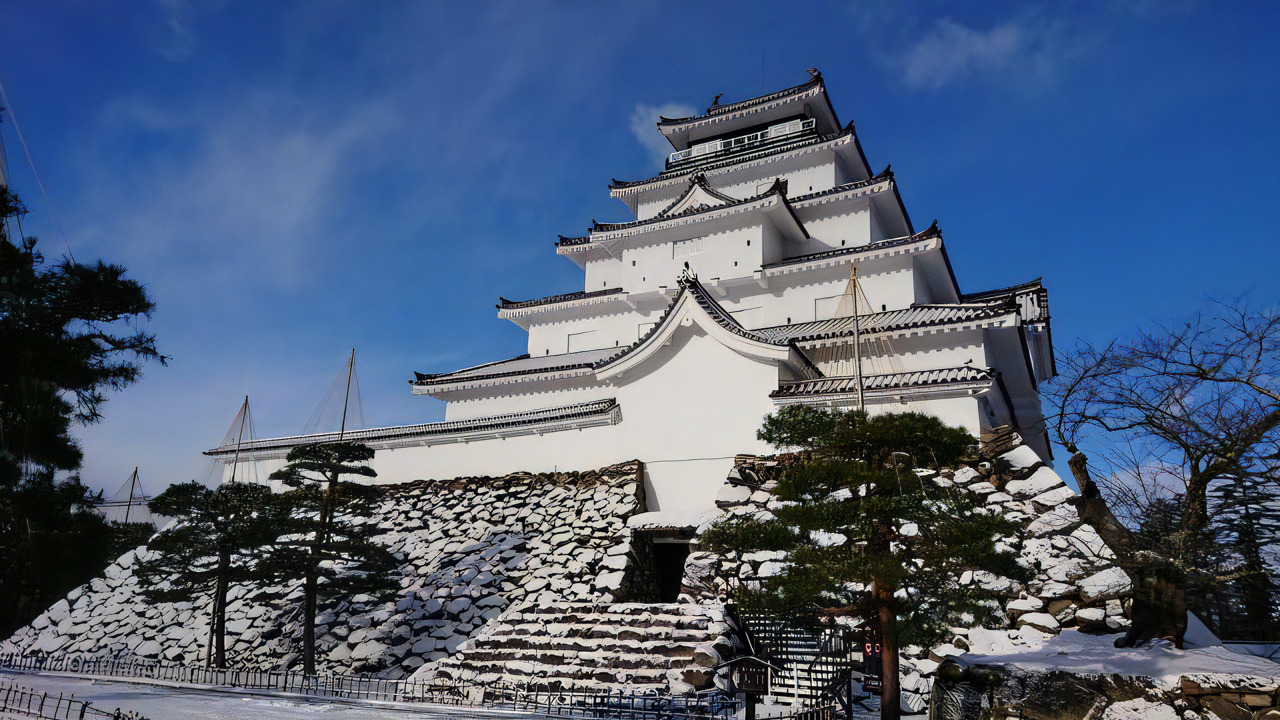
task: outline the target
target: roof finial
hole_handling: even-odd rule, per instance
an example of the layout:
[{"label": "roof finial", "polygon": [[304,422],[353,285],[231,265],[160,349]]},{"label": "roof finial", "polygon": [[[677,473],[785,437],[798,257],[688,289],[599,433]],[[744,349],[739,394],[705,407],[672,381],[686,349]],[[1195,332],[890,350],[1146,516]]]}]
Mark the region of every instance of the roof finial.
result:
[{"label": "roof finial", "polygon": [[712,108],[720,105],[720,98],[723,97],[724,93],[719,94],[715,95],[711,104]]},{"label": "roof finial", "polygon": [[688,287],[697,282],[697,275],[692,270],[688,261],[685,261],[683,269],[678,279],[678,283],[683,287]]},{"label": "roof finial", "polygon": [[810,66],[807,70],[811,77],[811,79],[816,80],[821,78],[821,72],[815,67]]}]

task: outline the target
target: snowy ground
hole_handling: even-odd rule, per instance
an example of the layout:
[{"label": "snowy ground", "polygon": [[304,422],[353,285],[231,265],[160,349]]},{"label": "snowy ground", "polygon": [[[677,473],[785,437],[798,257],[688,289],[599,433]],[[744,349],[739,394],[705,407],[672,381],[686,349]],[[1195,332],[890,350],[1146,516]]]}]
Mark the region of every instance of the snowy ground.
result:
[{"label": "snowy ground", "polygon": [[150,720],[223,720],[231,717],[246,720],[293,720],[300,718],[319,720],[383,720],[394,717],[451,720],[541,720],[544,716],[521,713],[479,710],[471,708],[405,708],[400,705],[351,704],[319,699],[254,696],[238,693],[198,690],[69,677],[22,673],[0,672],[0,683],[10,682],[54,695],[74,695],[75,699],[89,701],[94,708],[109,711],[119,709],[138,712]]},{"label": "snowy ground", "polygon": [[1115,635],[1090,635],[1068,629],[1055,636],[1046,635],[1028,646],[1019,646],[1010,641],[1006,632],[975,629],[969,633],[970,653],[954,658],[962,664],[1007,665],[1026,669],[1057,670],[1093,675],[1146,676],[1165,688],[1174,688],[1182,675],[1248,678],[1266,682],[1280,682],[1280,664],[1266,659],[1232,652],[1220,646],[1204,647],[1183,650],[1160,646],[1119,649],[1114,647]]}]

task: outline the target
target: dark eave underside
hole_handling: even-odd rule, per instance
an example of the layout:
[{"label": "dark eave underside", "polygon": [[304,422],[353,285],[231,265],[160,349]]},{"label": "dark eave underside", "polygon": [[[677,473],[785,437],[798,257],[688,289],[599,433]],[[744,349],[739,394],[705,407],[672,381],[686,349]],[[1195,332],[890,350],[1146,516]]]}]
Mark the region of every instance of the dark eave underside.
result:
[{"label": "dark eave underside", "polygon": [[612,288],[596,291],[579,291],[523,301],[512,301],[502,297],[496,307],[502,310],[513,310],[574,301],[623,293],[623,288]]}]

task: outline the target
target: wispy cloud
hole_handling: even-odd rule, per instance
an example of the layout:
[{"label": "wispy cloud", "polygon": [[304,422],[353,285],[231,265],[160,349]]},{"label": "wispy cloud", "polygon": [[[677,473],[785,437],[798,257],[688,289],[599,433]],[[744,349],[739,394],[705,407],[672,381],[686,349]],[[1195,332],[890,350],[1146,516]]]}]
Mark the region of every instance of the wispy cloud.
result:
[{"label": "wispy cloud", "polygon": [[192,56],[198,48],[198,39],[194,28],[197,11],[195,4],[192,0],[156,0],[157,13],[154,17],[155,25],[150,28],[151,48],[162,57],[174,62],[186,60]]},{"label": "wispy cloud", "polygon": [[1062,21],[1051,21],[1030,15],[1005,21],[985,29],[975,28],[951,19],[938,19],[919,40],[900,53],[889,56],[889,62],[901,71],[904,84],[911,90],[935,90],[972,81],[1005,82],[1043,84],[1050,81],[1074,58],[1086,50],[1091,44],[1088,38]]},{"label": "wispy cloud", "polygon": [[[363,154],[397,121],[398,114],[388,101],[349,103],[339,112],[292,111],[279,97],[266,93],[250,94],[223,112],[180,112],[138,98],[112,104],[102,122],[107,136],[119,139],[119,148],[137,147],[145,138],[162,147],[171,135],[193,144],[186,154],[157,153],[147,172],[128,187],[108,182],[99,184],[98,206],[104,209],[89,232],[100,237],[129,237],[167,264],[173,276],[189,278],[198,267],[209,281],[245,282],[254,276],[287,286],[306,273],[307,247],[325,241],[324,225]],[[230,257],[253,258],[243,265],[213,261]],[[219,277],[213,269],[220,267],[235,277]],[[105,209],[129,207],[127,214]],[[129,197],[146,198],[144,203],[127,201]]]},{"label": "wispy cloud", "polygon": [[653,105],[641,103],[637,104],[629,119],[629,127],[632,133],[650,154],[656,164],[661,165],[672,149],[671,145],[656,129],[655,124],[659,121],[659,117],[687,117],[697,113],[696,109],[686,104],[672,103]]}]

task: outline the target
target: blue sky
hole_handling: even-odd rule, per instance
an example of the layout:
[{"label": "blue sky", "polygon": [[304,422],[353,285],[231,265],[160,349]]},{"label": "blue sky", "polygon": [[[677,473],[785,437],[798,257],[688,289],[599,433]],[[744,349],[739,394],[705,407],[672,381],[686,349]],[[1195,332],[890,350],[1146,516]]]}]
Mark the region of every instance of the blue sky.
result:
[{"label": "blue sky", "polygon": [[841,120],[853,119],[873,167],[891,163],[917,229],[938,217],[963,290],[977,291],[1043,276],[1050,291],[1056,344],[1107,339],[1146,321],[1185,317],[1207,298],[1249,297],[1265,305],[1280,298],[1280,47],[1280,2],[911,3],[265,2],[61,2],[0,0],[0,76],[50,200],[40,195],[8,118],[2,127],[15,188],[34,209],[26,225],[52,254],[64,249],[56,218],[77,258],[119,262],[148,285],[159,307],[149,326],[172,363],[148,368],[141,383],[110,398],[104,423],[83,430],[86,482],[114,490],[137,464],[151,490],[203,473],[203,451],[222,438],[244,394],[251,395],[259,437],[300,432],[353,345],[357,348],[365,417],[370,426],[439,420],[443,406],[407,392],[412,370],[439,371],[523,353],[523,332],[493,315],[497,295],[519,299],[581,289],[581,271],[552,251],[556,233],[579,234],[592,219],[622,220],[626,208],[606,195],[608,180],[650,177],[662,151],[647,128],[658,109],[703,108],[719,92],[734,100],[802,82],[810,65],[820,67]]}]

